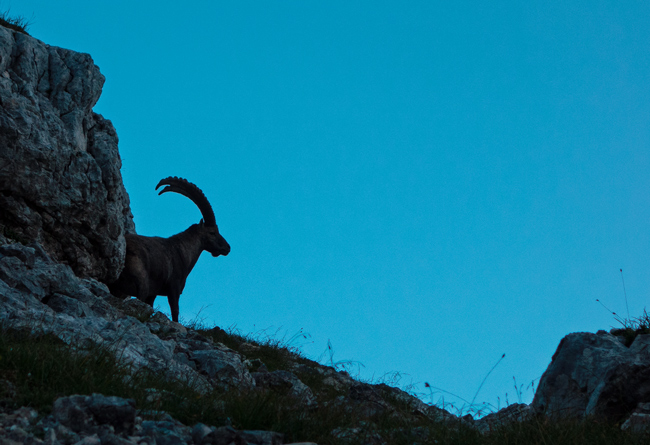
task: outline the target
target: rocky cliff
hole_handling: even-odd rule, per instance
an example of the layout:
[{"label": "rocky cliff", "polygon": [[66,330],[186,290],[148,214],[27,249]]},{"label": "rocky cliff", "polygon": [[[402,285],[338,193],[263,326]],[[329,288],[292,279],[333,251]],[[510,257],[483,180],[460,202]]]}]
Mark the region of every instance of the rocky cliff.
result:
[{"label": "rocky cliff", "polygon": [[91,111],[101,94],[104,78],[90,56],[46,44],[25,34],[0,26],[0,232],[24,242],[38,241],[54,259],[70,266],[77,275],[107,281],[117,278],[123,266],[125,245],[124,234],[134,231],[128,196],[123,186],[117,134],[110,121]]}]

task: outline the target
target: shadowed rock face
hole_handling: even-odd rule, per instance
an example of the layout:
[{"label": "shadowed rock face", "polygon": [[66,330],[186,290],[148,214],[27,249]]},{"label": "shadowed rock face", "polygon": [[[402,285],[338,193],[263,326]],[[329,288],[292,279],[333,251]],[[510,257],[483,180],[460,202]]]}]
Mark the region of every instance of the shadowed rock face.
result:
[{"label": "shadowed rock face", "polygon": [[567,335],[561,342],[549,366],[540,381],[532,406],[536,411],[563,418],[595,417],[612,421],[619,421],[631,414],[638,404],[650,400],[650,335],[639,335],[629,348],[624,345],[621,339],[603,331],[596,333],[575,333]]},{"label": "shadowed rock face", "polygon": [[124,234],[135,232],[128,197],[120,173],[121,163],[116,132],[110,121],[93,112],[92,108],[100,97],[104,79],[89,55],[50,46],[31,37],[0,26],[0,232],[24,242],[37,241],[57,260],[70,266],[77,275],[107,281],[115,280],[123,267],[125,248]]}]

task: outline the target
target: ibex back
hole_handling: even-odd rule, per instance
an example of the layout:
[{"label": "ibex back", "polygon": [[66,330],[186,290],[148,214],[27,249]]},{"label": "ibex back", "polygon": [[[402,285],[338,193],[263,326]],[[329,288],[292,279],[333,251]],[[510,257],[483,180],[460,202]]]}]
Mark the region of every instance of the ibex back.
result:
[{"label": "ibex back", "polygon": [[186,280],[202,252],[207,250],[214,257],[230,253],[230,246],[219,232],[212,208],[204,194],[197,186],[182,178],[168,177],[158,183],[156,190],[163,185],[166,185],[159,193],[174,192],[184,195],[193,201],[201,212],[203,219],[179,234],[166,238],[135,235],[126,235],[126,249],[125,266],[119,278],[109,286],[113,293],[120,296],[134,296],[152,306],[157,296],[167,296],[173,321],[178,322],[180,296],[185,286]]}]

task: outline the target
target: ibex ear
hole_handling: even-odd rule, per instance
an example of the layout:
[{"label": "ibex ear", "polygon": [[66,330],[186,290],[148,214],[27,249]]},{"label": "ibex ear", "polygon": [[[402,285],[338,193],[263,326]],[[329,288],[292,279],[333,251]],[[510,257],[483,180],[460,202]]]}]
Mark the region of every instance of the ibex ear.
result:
[{"label": "ibex ear", "polygon": [[202,226],[204,225],[204,221],[205,220],[201,219],[199,224]]}]

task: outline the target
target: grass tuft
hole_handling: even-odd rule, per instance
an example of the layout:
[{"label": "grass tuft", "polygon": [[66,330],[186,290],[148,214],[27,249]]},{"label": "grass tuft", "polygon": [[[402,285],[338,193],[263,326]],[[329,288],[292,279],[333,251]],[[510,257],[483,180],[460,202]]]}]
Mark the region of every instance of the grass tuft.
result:
[{"label": "grass tuft", "polygon": [[126,367],[116,361],[114,356],[107,350],[94,345],[89,345],[74,351],[54,334],[34,335],[25,330],[13,330],[3,329],[0,333],[0,377],[13,383],[16,389],[16,395],[13,401],[14,406],[29,406],[41,411],[49,412],[55,399],[61,396],[73,394],[88,394],[95,392],[111,395],[116,391],[122,393],[123,377],[129,375]]},{"label": "grass tuft", "polygon": [[611,333],[616,336],[620,336],[625,339],[624,344],[629,347],[638,335],[645,335],[650,334],[650,314],[644,309],[643,313],[640,317],[623,319],[617,316],[617,321],[622,324],[622,328],[612,330]]},{"label": "grass tuft", "polygon": [[28,35],[27,29],[30,25],[29,21],[25,18],[20,16],[16,17],[11,17],[9,10],[0,13],[0,25],[8,28],[22,33]]},{"label": "grass tuft", "polygon": [[281,327],[271,334],[267,328],[254,334],[244,335],[234,325],[225,330],[218,327],[209,328],[203,323],[190,325],[190,327],[205,336],[243,354],[250,360],[260,360],[266,367],[268,371],[285,370],[291,369],[296,364],[312,364],[316,363],[303,356],[298,341],[308,339],[309,335],[301,330],[289,337],[287,333],[280,335]]},{"label": "grass tuft", "polygon": [[3,400],[3,404],[13,408],[29,406],[40,412],[49,413],[55,400],[65,395],[99,393],[110,396],[136,399],[138,408],[148,411],[165,411],[180,420],[192,424],[203,418],[218,423],[222,419],[214,415],[215,395],[203,396],[194,390],[192,383],[180,380],[171,380],[160,374],[153,373],[145,369],[135,370],[117,358],[120,353],[110,347],[87,342],[82,346],[71,347],[52,334],[34,335],[28,331],[0,328],[0,379],[10,382],[15,391],[11,398]]}]

